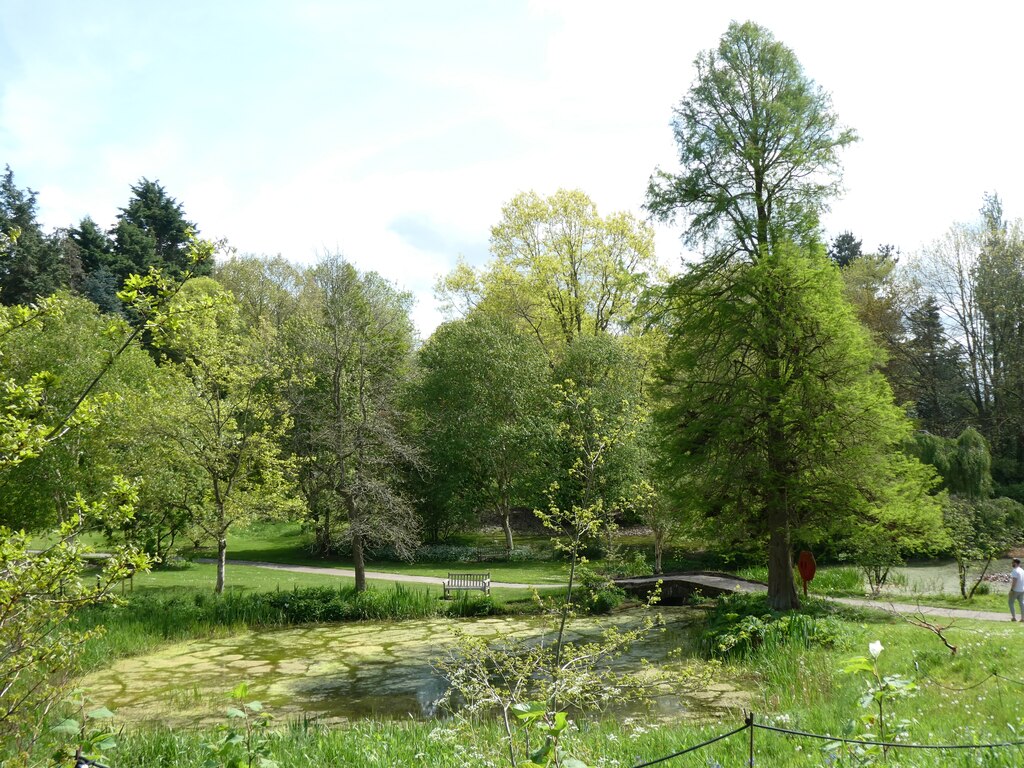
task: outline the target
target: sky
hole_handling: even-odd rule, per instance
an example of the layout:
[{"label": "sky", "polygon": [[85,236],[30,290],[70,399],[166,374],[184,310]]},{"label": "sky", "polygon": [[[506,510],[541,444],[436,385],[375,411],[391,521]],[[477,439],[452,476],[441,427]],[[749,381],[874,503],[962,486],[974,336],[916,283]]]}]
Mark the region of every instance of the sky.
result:
[{"label": "sky", "polygon": [[[941,4],[908,0],[848,3],[719,0],[714,3],[577,0],[388,2],[213,0],[154,3],[131,0],[0,0],[0,165],[11,165],[17,185],[38,191],[38,216],[46,229],[74,225],[87,215],[109,228],[139,178],[157,179],[207,238],[225,238],[239,253],[278,254],[302,264],[337,251],[361,269],[375,270],[416,297],[413,319],[424,337],[443,319],[433,295],[433,283],[461,257],[475,265],[487,263],[490,228],[500,220],[502,205],[521,192],[581,188],[604,214],[625,210],[641,215],[646,185],[654,168],[678,169],[670,115],[693,81],[693,58],[716,44],[731,20],[758,22],[794,51],[808,75],[830,92],[841,123],[856,130],[862,139],[843,153],[845,192],[823,219],[827,237],[851,230],[868,251],[888,242],[911,254],[940,237],[954,222],[975,220],[985,192],[998,192],[1011,219],[1024,215],[1022,3],[977,1]],[[681,226],[657,225],[658,257],[671,268],[692,257],[680,242]]]}]

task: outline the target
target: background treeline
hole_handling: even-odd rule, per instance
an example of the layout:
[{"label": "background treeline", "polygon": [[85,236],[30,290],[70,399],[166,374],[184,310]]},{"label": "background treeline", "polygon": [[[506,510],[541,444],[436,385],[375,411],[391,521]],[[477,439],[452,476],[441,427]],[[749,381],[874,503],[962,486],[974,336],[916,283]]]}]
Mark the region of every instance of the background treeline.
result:
[{"label": "background treeline", "polygon": [[[651,417],[669,408],[675,379],[686,369],[677,343],[680,326],[665,318],[675,280],[657,265],[650,226],[625,212],[602,216],[582,191],[519,195],[507,204],[491,233],[491,261],[477,269],[461,263],[436,286],[452,317],[422,341],[410,321],[411,296],[372,272],[362,272],[335,254],[304,267],[279,257],[228,255],[187,262],[194,223],[158,183],[142,178],[106,233],[90,217],[69,228],[44,233],[36,217],[36,193],[18,187],[8,167],[0,191],[0,301],[11,306],[63,291],[63,309],[6,341],[2,379],[17,382],[48,372],[40,421],[51,424],[68,409],[118,346],[122,329],[137,321],[117,295],[128,275],[155,268],[172,277],[191,276],[174,299],[182,309],[181,319],[138,337],[95,391],[99,412],[77,424],[45,453],[3,471],[0,525],[42,533],[67,517],[73,499],[102,497],[114,476],[127,478],[138,492],[137,514],[120,529],[106,531],[113,541],[134,543],[165,560],[181,542],[213,544],[220,554],[217,591],[224,589],[228,533],[256,519],[301,520],[312,534],[315,554],[351,556],[362,588],[367,557],[412,557],[421,541],[438,542],[478,525],[483,515],[503,526],[507,551],[516,547],[514,513],[555,504],[567,508],[585,492],[566,480],[577,457],[566,434],[599,434],[607,424],[622,425],[629,437],[610,446],[597,481],[609,520],[645,524],[655,536],[657,561],[671,535],[685,529],[692,541],[729,551],[764,551],[739,525],[723,525],[687,491],[688,479],[668,457],[681,422]],[[991,196],[976,223],[954,225],[944,238],[910,257],[888,245],[868,254],[851,232],[836,237],[815,267],[840,275],[842,292],[871,337],[870,356],[916,429],[904,450],[937,470],[942,483],[931,492],[980,502],[996,496],[1024,502],[1024,243],[1019,222],[1005,220],[998,198]],[[836,556],[859,550],[855,529],[794,533]],[[894,541],[884,560],[929,550],[927,529],[901,538],[876,525],[872,530]],[[702,534],[697,519],[710,520],[715,535]]]}]

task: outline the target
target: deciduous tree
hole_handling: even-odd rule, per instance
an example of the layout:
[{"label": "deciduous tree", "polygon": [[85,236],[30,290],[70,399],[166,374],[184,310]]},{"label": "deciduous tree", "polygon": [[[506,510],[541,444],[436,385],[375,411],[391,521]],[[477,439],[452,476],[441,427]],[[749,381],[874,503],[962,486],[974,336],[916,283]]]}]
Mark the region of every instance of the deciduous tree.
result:
[{"label": "deciduous tree", "polygon": [[427,513],[436,530],[445,521],[466,522],[484,509],[498,512],[504,530],[506,551],[514,549],[511,515],[514,506],[535,506],[545,485],[543,461],[555,432],[550,413],[551,385],[549,364],[536,340],[503,318],[473,312],[467,319],[451,321],[438,328],[418,355],[420,371],[415,398],[422,415],[421,439],[428,468],[426,503],[437,508]]},{"label": "deciduous tree", "polygon": [[579,190],[560,190],[546,199],[532,192],[518,195],[503,208],[501,221],[491,230],[491,251],[494,258],[484,269],[476,272],[463,263],[439,284],[439,292],[452,308],[465,312],[472,308],[516,320],[540,341],[551,358],[556,357],[561,347],[579,337],[620,330],[633,314],[634,307],[643,290],[659,277],[651,227],[625,212],[601,217],[593,201]]},{"label": "deciduous tree", "polygon": [[232,527],[237,527],[261,514],[269,516],[287,505],[289,486],[288,466],[281,453],[281,443],[290,424],[278,388],[280,372],[269,355],[266,341],[245,328],[233,298],[210,279],[191,281],[185,301],[208,301],[205,312],[195,313],[190,324],[173,329],[158,340],[162,348],[175,354],[188,401],[167,435],[205,476],[204,507],[196,522],[217,545],[218,559],[215,592],[223,592],[226,576],[227,534]]},{"label": "deciduous tree", "polygon": [[794,536],[807,543],[850,535],[858,526],[890,538],[913,521],[906,534],[909,544],[919,546],[941,525],[939,507],[926,493],[930,486],[925,468],[899,450],[910,428],[877,367],[876,353],[842,297],[838,272],[820,252],[805,253],[795,247],[766,253],[753,266],[734,266],[729,272],[709,274],[707,266],[695,267],[673,287],[672,328],[665,382],[662,390],[669,468],[677,477],[677,499],[684,508],[700,510],[720,537],[731,534],[769,543],[769,595],[772,606],[782,610],[799,604],[793,584],[791,542]]},{"label": "deciduous tree", "polygon": [[731,24],[716,48],[701,53],[694,62],[697,79],[674,113],[673,127],[683,169],[679,175],[657,169],[648,188],[647,209],[666,221],[683,211],[688,217],[686,239],[694,245],[712,245],[713,254],[724,257],[739,255],[754,261],[778,241],[804,242],[817,238],[819,214],[838,190],[839,163],[838,150],[856,140],[853,130],[841,129],[827,93],[806,76],[794,53],[764,28],[750,22]]},{"label": "deciduous tree", "polygon": [[404,488],[405,475],[417,459],[411,441],[404,431],[399,390],[408,374],[413,344],[413,330],[409,315],[410,295],[399,291],[375,273],[362,274],[339,256],[328,256],[304,274],[298,312],[287,330],[289,346],[296,356],[293,368],[297,381],[288,394],[296,422],[294,449],[300,465],[300,485],[315,523],[319,546],[330,548],[334,521],[347,520],[358,591],[365,589],[365,558],[367,546],[388,545],[400,556],[409,556],[418,540],[418,527],[415,511]]}]

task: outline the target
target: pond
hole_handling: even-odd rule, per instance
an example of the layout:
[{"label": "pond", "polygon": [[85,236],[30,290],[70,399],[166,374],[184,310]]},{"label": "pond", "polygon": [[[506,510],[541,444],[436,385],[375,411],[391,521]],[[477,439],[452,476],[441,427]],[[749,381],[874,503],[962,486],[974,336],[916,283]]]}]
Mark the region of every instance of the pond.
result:
[{"label": "pond", "polygon": [[[105,670],[91,674],[81,683],[93,701],[115,710],[120,720],[158,722],[178,726],[221,722],[228,703],[228,692],[243,681],[249,685],[249,699],[259,700],[279,719],[315,718],[327,722],[343,722],[366,718],[428,718],[438,714],[436,705],[447,684],[431,666],[431,660],[444,654],[452,645],[455,625],[464,633],[489,637],[535,637],[542,631],[539,618],[492,617],[460,620],[443,619],[325,625],[236,634],[232,636],[170,645],[155,653],[121,660]],[[675,696],[656,699],[649,715],[664,719],[715,715],[741,708],[747,703],[747,694],[718,679],[709,688],[680,699]],[[693,614],[687,608],[662,608],[666,629],[653,632],[617,663],[638,666],[640,658],[663,663],[673,649],[689,645],[687,627]],[[624,612],[604,621],[623,626],[640,620],[636,613]],[[589,635],[601,625],[595,620],[586,620],[581,630]]]}]

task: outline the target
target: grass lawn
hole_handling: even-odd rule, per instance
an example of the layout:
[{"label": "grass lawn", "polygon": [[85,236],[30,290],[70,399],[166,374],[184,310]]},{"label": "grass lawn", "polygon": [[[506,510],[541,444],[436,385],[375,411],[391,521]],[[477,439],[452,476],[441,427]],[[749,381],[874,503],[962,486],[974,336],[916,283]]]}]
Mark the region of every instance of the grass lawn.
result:
[{"label": "grass lawn", "polygon": [[[311,538],[297,523],[279,523],[256,526],[230,534],[228,540],[228,559],[259,561],[320,567],[352,567],[351,560],[346,558],[318,558],[309,553]],[[446,577],[449,572],[490,572],[493,581],[532,584],[559,584],[565,582],[567,574],[566,563],[556,561],[467,563],[454,561],[412,563],[400,561],[368,560],[366,566],[369,571],[440,577]],[[206,549],[199,553],[206,557],[216,556],[214,551]]]},{"label": "grass lawn", "polygon": [[[226,591],[243,592],[287,591],[294,588],[347,586],[355,583],[353,578],[328,574],[297,573],[280,570],[228,564],[226,571]],[[133,590],[138,593],[167,594],[184,591],[209,593],[213,591],[216,580],[216,568],[214,564],[195,563],[178,568],[156,570],[135,576]],[[501,603],[529,599],[532,593],[529,589],[492,589],[492,597],[496,603]],[[424,591],[439,598],[443,595],[442,587],[424,584],[406,583],[405,587],[410,590]],[[369,580],[370,588],[382,589],[391,587],[395,582],[384,580]]]}]

